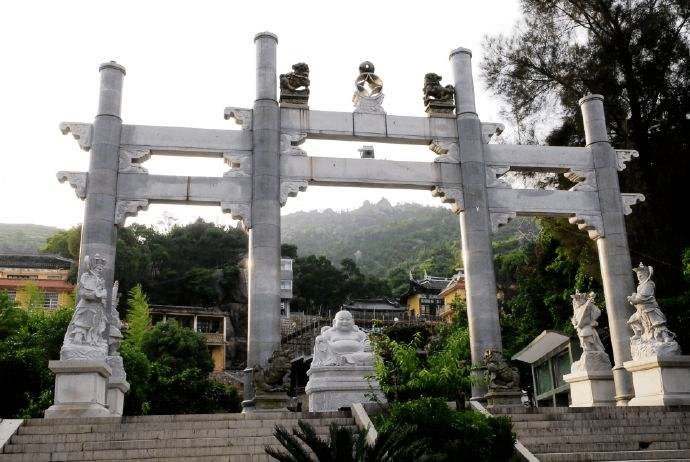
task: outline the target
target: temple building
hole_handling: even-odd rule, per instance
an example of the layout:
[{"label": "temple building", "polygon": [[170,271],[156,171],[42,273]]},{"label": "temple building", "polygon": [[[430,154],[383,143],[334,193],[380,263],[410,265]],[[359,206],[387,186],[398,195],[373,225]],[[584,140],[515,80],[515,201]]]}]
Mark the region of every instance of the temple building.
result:
[{"label": "temple building", "polygon": [[29,282],[44,293],[43,307],[53,309],[71,304],[71,294],[75,287],[67,281],[73,260],[56,255],[34,254],[0,254],[0,290],[6,290],[10,298],[24,304],[29,294],[23,289]]},{"label": "temple building", "polygon": [[451,281],[449,278],[436,277],[427,275],[426,271],[423,279],[414,279],[410,273],[409,287],[407,292],[401,296],[400,300],[402,305],[407,307],[407,314],[412,317],[419,318],[427,318],[440,316],[444,303],[444,298],[440,295],[442,290],[446,288]]},{"label": "temple building", "polygon": [[447,321],[450,321],[453,313],[452,312],[451,306],[456,299],[462,300],[466,300],[465,280],[464,271],[461,267],[457,272],[450,280],[450,281],[443,290],[439,294],[443,299],[443,305],[438,315],[442,317]]}]

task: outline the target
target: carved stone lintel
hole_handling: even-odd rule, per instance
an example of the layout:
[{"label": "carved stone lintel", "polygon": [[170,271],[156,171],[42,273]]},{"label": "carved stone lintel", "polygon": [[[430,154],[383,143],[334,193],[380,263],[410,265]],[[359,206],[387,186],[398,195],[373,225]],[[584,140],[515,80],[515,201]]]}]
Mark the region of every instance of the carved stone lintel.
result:
[{"label": "carved stone lintel", "polygon": [[584,215],[576,214],[575,216],[569,218],[569,223],[577,225],[579,229],[586,230],[590,238],[594,240],[604,237],[603,222],[603,217],[599,214]]},{"label": "carved stone lintel", "polygon": [[382,106],[382,102],[384,98],[384,93],[380,93],[375,96],[361,96],[355,95],[353,102],[355,106],[354,113],[380,114],[386,114],[386,113]]},{"label": "carved stone lintel", "polygon": [[490,217],[492,228],[492,232],[496,232],[500,226],[505,225],[512,220],[517,216],[516,212],[506,212],[503,211],[499,212],[491,212]]},{"label": "carved stone lintel", "polygon": [[458,188],[449,188],[438,186],[433,187],[431,192],[433,197],[437,197],[441,198],[443,203],[451,204],[452,210],[456,215],[465,210],[464,202],[464,198],[462,190]]},{"label": "carved stone lintel", "polygon": [[125,221],[127,217],[132,216],[136,216],[139,210],[145,210],[148,208],[149,202],[148,200],[118,200],[116,204],[115,215],[115,224],[119,226],[123,226]]},{"label": "carved stone lintel", "polygon": [[438,140],[433,140],[429,145],[429,149],[439,156],[434,160],[435,162],[452,163],[456,163],[460,162],[459,150],[458,145],[456,142]]},{"label": "carved stone lintel", "polygon": [[481,130],[483,138],[484,143],[488,144],[493,136],[498,136],[504,131],[505,127],[502,123],[494,123],[488,122],[486,123],[481,123]]},{"label": "carved stone lintel", "polygon": [[564,176],[569,180],[576,183],[569,191],[594,191],[597,189],[596,182],[596,176],[594,170],[579,170],[577,171],[570,171],[565,173]]},{"label": "carved stone lintel", "polygon": [[307,137],[307,133],[298,133],[292,132],[290,133],[281,133],[280,138],[280,151],[281,155],[285,155],[306,156],[307,154],[305,151],[298,147],[300,145],[305,141]]},{"label": "carved stone lintel", "polygon": [[251,165],[250,153],[246,151],[225,151],[223,154],[224,162],[231,167],[231,170],[225,172],[223,176],[226,177],[245,177],[251,175],[252,168]]},{"label": "carved stone lintel", "polygon": [[119,173],[148,173],[148,170],[140,165],[140,164],[151,158],[151,150],[146,148],[142,149],[130,148],[120,148],[119,153],[119,167],[118,169]]},{"label": "carved stone lintel", "polygon": [[243,130],[251,130],[253,125],[253,111],[250,109],[237,108],[231,107],[227,107],[224,111],[224,118],[227,120],[233,118],[237,124],[241,125]]},{"label": "carved stone lintel", "polygon": [[486,165],[486,187],[497,187],[510,188],[510,184],[503,180],[499,178],[510,170],[510,166],[504,165]]},{"label": "carved stone lintel", "polygon": [[617,170],[620,171],[624,170],[626,167],[626,163],[630,161],[633,157],[639,157],[639,152],[635,150],[628,150],[616,149]]},{"label": "carved stone lintel", "polygon": [[67,122],[62,122],[59,127],[64,136],[71,132],[75,140],[77,140],[81,148],[85,151],[89,151],[91,146],[92,130],[92,125],[87,123]]},{"label": "carved stone lintel", "polygon": [[281,206],[285,205],[288,197],[297,197],[298,192],[302,192],[306,190],[308,186],[307,180],[285,180],[281,181],[280,188],[280,202]]},{"label": "carved stone lintel", "polygon": [[638,193],[621,193],[621,198],[623,206],[624,215],[628,215],[632,213],[632,209],[631,206],[641,202],[645,201],[645,195]]},{"label": "carved stone lintel", "polygon": [[251,205],[248,203],[226,202],[221,202],[221,209],[223,213],[230,213],[232,218],[241,221],[244,229],[251,229]]},{"label": "carved stone lintel", "polygon": [[56,176],[59,182],[62,183],[68,181],[71,187],[73,187],[78,198],[82,200],[86,199],[87,189],[87,185],[88,173],[84,172],[59,171]]}]

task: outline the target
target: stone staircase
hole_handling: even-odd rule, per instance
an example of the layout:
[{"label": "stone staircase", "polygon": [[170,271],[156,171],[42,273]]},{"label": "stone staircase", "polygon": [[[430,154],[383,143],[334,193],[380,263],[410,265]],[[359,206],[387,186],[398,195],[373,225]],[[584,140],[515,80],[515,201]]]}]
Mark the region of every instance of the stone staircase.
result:
[{"label": "stone staircase", "polygon": [[265,453],[264,446],[270,445],[282,448],[273,435],[275,425],[279,424],[291,430],[300,418],[312,424],[321,437],[327,439],[331,422],[357,429],[351,412],[301,413],[282,411],[258,411],[253,413],[241,414],[179,415],[101,418],[61,419],[31,419],[24,422],[4,446],[0,454],[0,462],[83,461],[144,461],[175,462],[188,461],[211,462],[266,462],[274,460]]},{"label": "stone staircase", "polygon": [[496,407],[489,410],[494,415],[509,415],[513,422],[513,430],[517,435],[518,441],[523,445],[541,462],[602,461],[690,461],[690,405],[669,407],[610,407],[588,408],[543,408],[535,409]]}]

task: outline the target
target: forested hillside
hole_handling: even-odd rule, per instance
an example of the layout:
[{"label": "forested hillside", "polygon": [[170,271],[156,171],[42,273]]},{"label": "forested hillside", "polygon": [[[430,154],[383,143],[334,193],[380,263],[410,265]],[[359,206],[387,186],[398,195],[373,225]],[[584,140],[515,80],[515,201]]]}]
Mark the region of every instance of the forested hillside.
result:
[{"label": "forested hillside", "polygon": [[45,245],[47,238],[60,230],[54,227],[30,224],[0,224],[0,252],[36,252]]},{"label": "forested hillside", "polygon": [[[297,245],[298,256],[323,255],[336,264],[347,258],[354,259],[363,273],[381,277],[392,276],[400,272],[406,281],[410,269],[420,277],[424,271],[436,276],[450,276],[460,264],[460,234],[458,217],[448,208],[425,206],[409,203],[393,206],[383,198],[377,205],[366,201],[359,209],[347,212],[335,212],[329,209],[322,212],[299,212],[282,217],[282,242]],[[527,235],[536,233],[536,227],[531,220],[520,219],[499,230],[493,238],[498,251],[512,250]]]}]

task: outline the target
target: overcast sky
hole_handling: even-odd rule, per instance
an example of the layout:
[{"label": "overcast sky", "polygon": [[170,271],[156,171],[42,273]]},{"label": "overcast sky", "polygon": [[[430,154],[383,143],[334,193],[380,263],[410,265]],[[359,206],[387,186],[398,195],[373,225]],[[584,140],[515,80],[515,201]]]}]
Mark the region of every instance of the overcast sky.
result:
[{"label": "overcast sky", "polygon": [[[71,136],[63,136],[58,128],[61,121],[93,123],[98,102],[99,64],[113,59],[126,68],[122,110],[123,123],[225,129],[240,128],[222,117],[225,106],[252,108],[255,92],[255,34],[266,30],[278,35],[278,73],[288,72],[295,62],[309,63],[311,85],[310,108],[316,110],[349,111],[360,62],[370,60],[383,80],[384,108],[389,115],[424,116],[421,89],[425,72],[434,72],[443,76],[443,84],[453,83],[448,53],[459,46],[472,49],[478,114],[482,122],[499,121],[497,99],[489,96],[478,77],[482,36],[510,31],[519,15],[517,0],[407,2],[227,1],[52,1],[16,0],[0,6],[0,61],[0,128],[3,142],[0,169],[0,223],[38,223],[66,229],[83,221],[83,204],[68,185],[57,183],[56,171],[88,171],[89,153],[82,151]],[[408,202],[441,205],[429,193],[379,190],[340,189],[311,187],[286,203],[282,213],[327,208],[342,210],[357,208],[365,199],[374,202],[385,196],[391,203]],[[179,159],[160,156],[143,164],[151,173],[220,176],[228,168],[218,159]],[[217,222],[232,223],[217,207],[151,206],[147,212],[140,212],[136,221],[155,224],[165,212],[187,223],[199,216]],[[302,147],[311,155],[357,157],[360,144],[307,142]],[[403,149],[388,145],[375,145],[376,158],[433,161],[433,154],[426,148]]]}]

